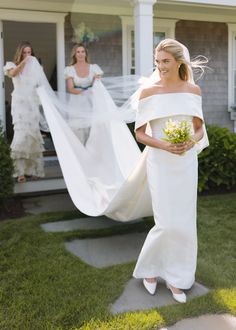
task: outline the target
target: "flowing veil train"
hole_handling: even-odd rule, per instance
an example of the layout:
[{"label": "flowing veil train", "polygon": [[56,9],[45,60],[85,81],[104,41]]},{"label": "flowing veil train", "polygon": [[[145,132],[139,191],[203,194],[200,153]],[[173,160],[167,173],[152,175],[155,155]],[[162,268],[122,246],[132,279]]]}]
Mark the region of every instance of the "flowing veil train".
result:
[{"label": "flowing veil train", "polygon": [[[78,117],[73,119],[82,127],[90,124],[90,134],[85,147],[80,141],[67,121],[71,111],[75,114],[76,96],[66,95],[55,95],[50,86],[41,67],[35,58],[31,57],[22,73],[29,76],[32,84],[37,85],[37,92],[40,99],[55,147],[63,175],[68,191],[75,206],[84,213],[91,216],[104,215],[118,221],[128,221],[139,218],[152,215],[151,201],[147,184],[146,173],[146,156],[147,150],[141,153],[138,146],[126,124],[135,120],[135,110],[131,108],[130,101],[122,107],[117,107],[107,90],[101,81],[96,81],[90,92],[90,97],[92,104],[92,112],[87,109],[78,109]],[[130,85],[134,84],[131,80]]]}]

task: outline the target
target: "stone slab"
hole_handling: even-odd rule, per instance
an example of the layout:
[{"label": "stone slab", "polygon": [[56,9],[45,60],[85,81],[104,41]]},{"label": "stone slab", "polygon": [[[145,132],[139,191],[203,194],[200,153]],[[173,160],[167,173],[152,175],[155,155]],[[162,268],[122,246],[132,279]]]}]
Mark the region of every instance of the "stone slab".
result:
[{"label": "stone slab", "polygon": [[[102,229],[116,226],[124,224],[123,222],[115,221],[104,216],[100,216],[102,217],[86,217],[77,219],[69,220],[54,222],[46,223],[41,225],[42,229],[47,232],[66,232],[76,230],[83,230],[98,229]],[[126,222],[126,224],[129,224],[134,223],[140,221],[144,221],[141,219],[138,220]]]},{"label": "stone slab", "polygon": [[219,315],[205,315],[195,318],[182,320],[178,322],[174,325],[169,327],[160,329],[161,330],[235,330],[236,328],[236,318],[233,316],[229,314],[223,314]]},{"label": "stone slab", "polygon": [[124,263],[130,262],[136,260],[140,252],[142,246],[146,237],[147,233],[134,233],[130,234],[127,234],[116,236],[88,239],[80,239],[74,240],[70,242],[66,242],[65,245],[66,249],[81,259],[86,263],[90,265],[98,268],[102,268]]},{"label": "stone slab", "polygon": [[[113,314],[121,313],[129,311],[142,310],[161,307],[162,306],[174,304],[179,304],[173,298],[171,293],[169,289],[167,289],[164,281],[158,278],[158,283],[156,292],[153,296],[149,294],[144,287],[141,279],[132,279],[127,283],[121,296],[112,304],[110,309]],[[185,290],[186,295],[188,300],[193,298],[199,296],[206,294],[210,290],[199,283],[195,282],[193,286],[190,290]],[[191,327],[187,330],[193,330]]]}]

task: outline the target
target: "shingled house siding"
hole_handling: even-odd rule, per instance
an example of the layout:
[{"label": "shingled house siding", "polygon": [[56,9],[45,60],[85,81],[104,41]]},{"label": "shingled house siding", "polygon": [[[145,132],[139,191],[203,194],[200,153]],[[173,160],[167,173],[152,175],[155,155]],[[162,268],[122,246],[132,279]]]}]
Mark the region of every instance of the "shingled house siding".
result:
[{"label": "shingled house siding", "polygon": [[228,111],[228,29],[225,23],[179,20],[176,25],[176,39],[184,43],[189,49],[192,58],[197,55],[205,55],[209,60],[208,66],[210,67],[212,71],[206,70],[203,78],[196,82],[201,86],[203,93],[203,107],[205,119],[208,124],[216,124],[224,127],[228,127],[231,131],[233,128],[233,123],[230,119],[230,115]]},{"label": "shingled house siding", "polygon": [[71,37],[73,34],[73,30],[72,26],[75,26],[80,23],[84,22],[86,26],[90,28],[98,38],[98,41],[91,43],[88,47],[90,58],[90,63],[97,63],[101,67],[104,72],[106,76],[113,76],[122,75],[122,32],[121,21],[119,17],[115,15],[86,14],[81,13],[72,13],[67,16],[65,23],[65,33],[66,55],[66,60],[68,64],[70,51],[72,46]]}]

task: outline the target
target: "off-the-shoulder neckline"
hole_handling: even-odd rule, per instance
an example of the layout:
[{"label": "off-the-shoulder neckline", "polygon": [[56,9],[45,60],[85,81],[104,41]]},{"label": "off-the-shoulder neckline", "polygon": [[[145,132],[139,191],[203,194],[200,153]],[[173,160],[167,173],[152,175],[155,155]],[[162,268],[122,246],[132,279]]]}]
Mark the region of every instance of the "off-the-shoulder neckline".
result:
[{"label": "off-the-shoulder neckline", "polygon": [[202,96],[194,93],[188,92],[171,92],[167,93],[157,93],[146,97],[139,100],[140,101],[146,100],[152,97],[164,95],[175,95],[179,94],[181,95],[185,94],[195,96],[199,98],[203,97]]}]

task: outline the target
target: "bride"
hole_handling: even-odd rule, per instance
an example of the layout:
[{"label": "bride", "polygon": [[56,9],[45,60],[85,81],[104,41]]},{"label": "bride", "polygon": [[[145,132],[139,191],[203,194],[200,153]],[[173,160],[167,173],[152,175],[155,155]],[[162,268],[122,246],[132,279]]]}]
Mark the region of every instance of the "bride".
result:
[{"label": "bride", "polygon": [[[150,230],[140,254],[134,272],[134,277],[143,279],[143,283],[149,294],[154,294],[157,286],[158,276],[166,281],[167,286],[171,291],[174,299],[182,303],[186,302],[186,296],[182,289],[188,289],[194,284],[197,255],[196,208],[197,196],[197,153],[203,141],[204,133],[203,118],[201,104],[201,90],[198,86],[190,82],[191,76],[190,63],[185,59],[184,49],[180,43],[171,39],[166,39],[157,46],[155,52],[155,61],[161,77],[151,86],[142,90],[140,97],[139,108],[135,126],[137,140],[150,147],[147,160],[148,181],[151,194],[155,226]],[[165,140],[165,125],[169,119],[179,122],[183,121],[192,126],[192,136],[184,143],[172,143]],[[147,124],[150,124],[152,132],[151,136],[146,130]]]}]

